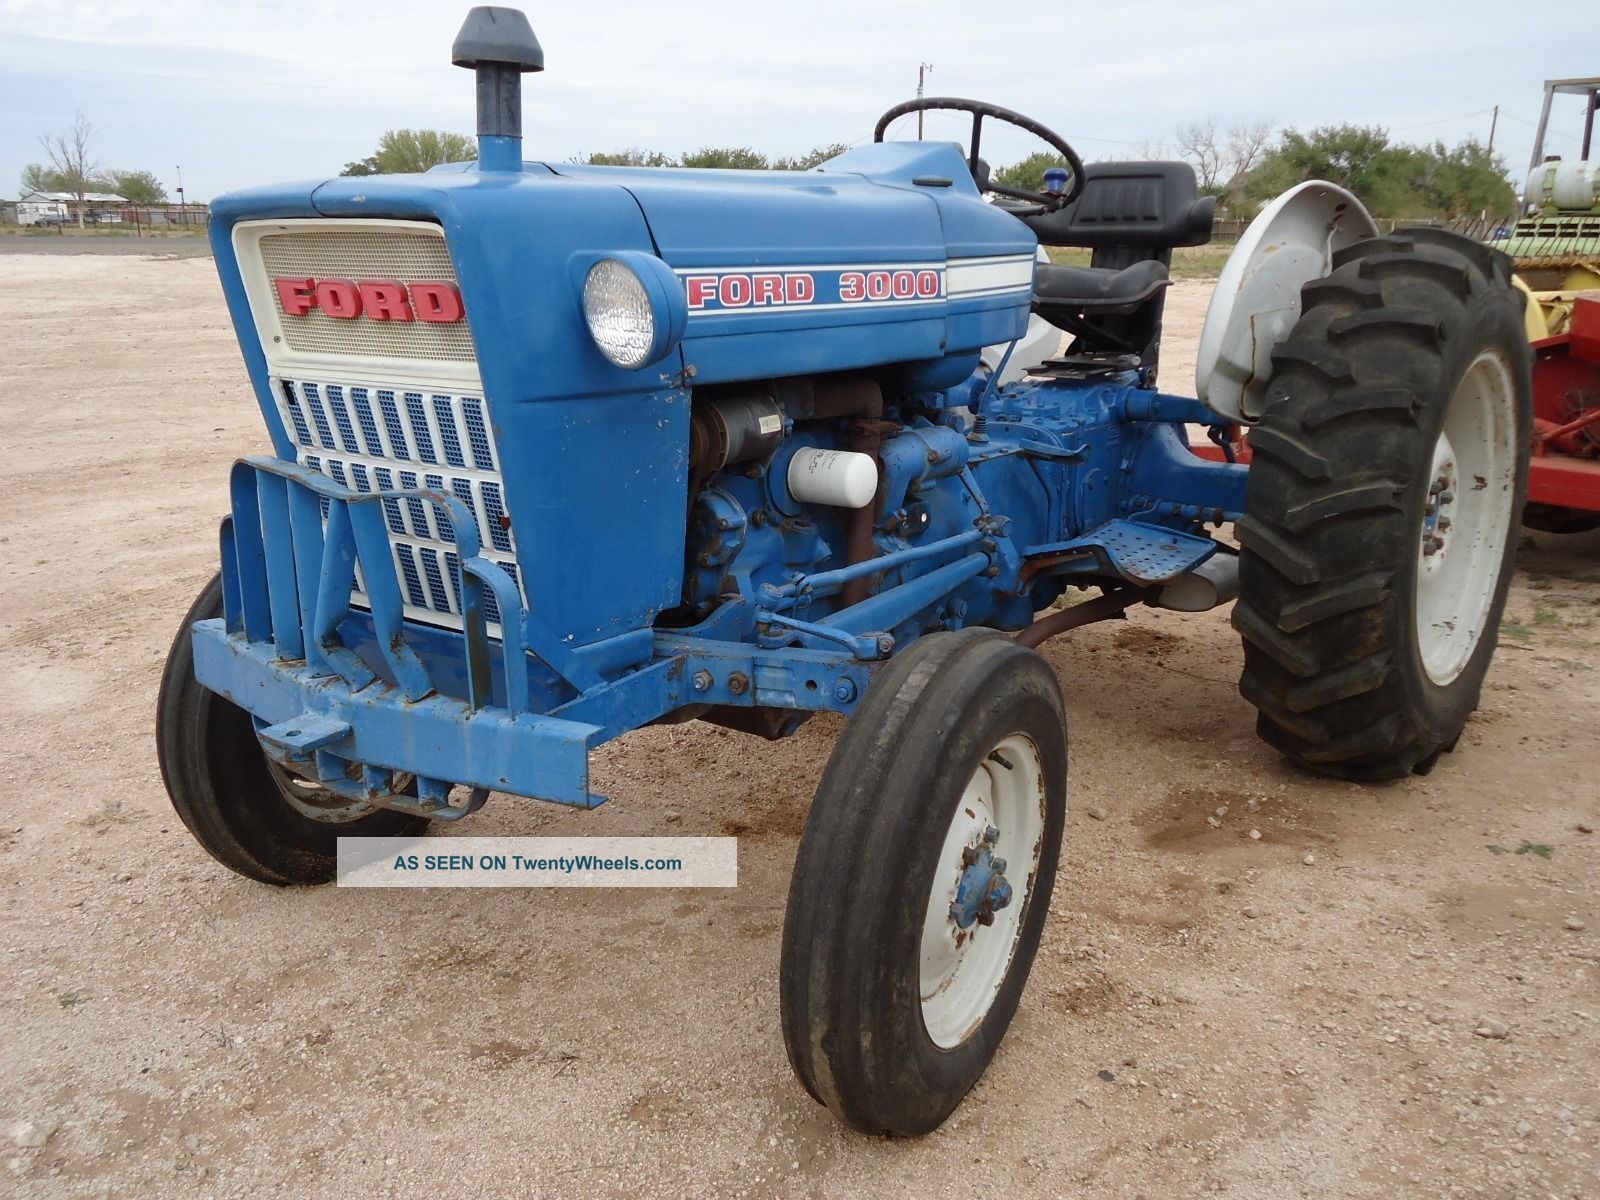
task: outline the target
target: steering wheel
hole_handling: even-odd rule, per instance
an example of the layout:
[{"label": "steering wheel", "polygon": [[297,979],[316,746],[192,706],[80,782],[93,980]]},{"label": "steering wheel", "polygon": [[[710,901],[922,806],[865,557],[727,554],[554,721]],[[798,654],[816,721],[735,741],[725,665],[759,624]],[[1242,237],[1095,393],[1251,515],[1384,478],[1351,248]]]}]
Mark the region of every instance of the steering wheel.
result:
[{"label": "steering wheel", "polygon": [[[975,181],[992,192],[1038,206],[1038,213],[1055,211],[1072,202],[1082,191],[1085,182],[1083,162],[1062,136],[1022,114],[991,103],[955,97],[926,97],[904,102],[890,109],[879,118],[874,130],[874,142],[883,142],[887,127],[900,117],[917,111],[946,110],[972,113],[973,119],[968,164]],[[1062,192],[1032,192],[978,179],[982,122],[987,117],[1008,123],[1036,136],[1061,153],[1070,168],[1070,178],[1067,186]],[[1007,209],[1021,216],[1038,214],[1029,210]]]}]

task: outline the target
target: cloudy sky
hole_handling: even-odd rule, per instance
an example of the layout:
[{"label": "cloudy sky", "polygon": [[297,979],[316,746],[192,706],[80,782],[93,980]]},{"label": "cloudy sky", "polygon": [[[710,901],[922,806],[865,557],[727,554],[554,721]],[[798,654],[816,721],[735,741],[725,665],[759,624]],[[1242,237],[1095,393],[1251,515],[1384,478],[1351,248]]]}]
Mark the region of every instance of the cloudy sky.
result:
[{"label": "cloudy sky", "polygon": [[[1075,142],[1086,159],[1118,157],[1171,138],[1176,125],[1199,118],[1305,127],[1342,121],[1383,124],[1404,141],[1487,139],[1492,106],[1502,106],[1496,141],[1520,181],[1527,162],[1544,78],[1600,74],[1600,10],[1593,0],[1546,0],[1527,6],[1477,0],[1345,0],[1341,5],[1288,0],[1127,0],[1106,6],[1059,0],[1030,5],[917,0],[592,0],[525,5],[546,52],[547,70],[524,88],[527,157],[563,160],[585,152],[640,146],[674,152],[706,145],[750,145],[774,155],[868,137],[877,113],[914,93],[918,61],[933,63],[930,92],[986,98],[1034,116]],[[66,128],[79,110],[94,124],[93,155],[106,167],[152,170],[173,190],[180,169],[189,197],[202,200],[253,183],[326,175],[370,152],[383,129],[408,126],[472,131],[473,97],[469,74],[448,65],[449,46],[468,4],[413,0],[0,0],[0,195],[14,195],[22,166],[42,157],[37,135]],[[1576,154],[1580,120],[1575,103],[1559,116],[1550,151]],[[1021,137],[998,140],[986,157],[1001,163],[1037,148]],[[958,137],[953,117],[928,129]]]}]

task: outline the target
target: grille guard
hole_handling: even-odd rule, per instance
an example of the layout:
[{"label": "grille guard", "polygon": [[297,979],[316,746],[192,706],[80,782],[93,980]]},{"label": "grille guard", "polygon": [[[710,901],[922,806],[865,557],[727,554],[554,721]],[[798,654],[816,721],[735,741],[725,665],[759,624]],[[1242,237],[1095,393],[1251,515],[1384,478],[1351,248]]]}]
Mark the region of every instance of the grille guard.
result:
[{"label": "grille guard", "polygon": [[[232,513],[221,528],[224,620],[197,623],[193,632],[198,680],[254,714],[264,749],[272,758],[344,795],[449,820],[477,809],[492,788],[588,807],[601,802],[587,788],[587,752],[601,727],[531,712],[526,656],[530,651],[582,697],[608,686],[596,668],[579,658],[525,610],[517,586],[503,568],[482,554],[475,521],[455,495],[431,490],[351,491],[310,468],[258,455],[235,463],[230,482]],[[416,499],[443,509],[455,535],[467,689],[461,701],[439,694],[425,661],[406,643],[401,593],[381,502]],[[347,645],[339,629],[350,617],[358,570],[387,680]],[[504,664],[505,706],[494,706],[491,656],[497,649]],[[494,597],[500,615],[498,644],[490,640],[484,590]],[[416,798],[394,793],[394,771],[417,775]],[[447,796],[453,783],[472,789],[466,807],[450,806]]]}]

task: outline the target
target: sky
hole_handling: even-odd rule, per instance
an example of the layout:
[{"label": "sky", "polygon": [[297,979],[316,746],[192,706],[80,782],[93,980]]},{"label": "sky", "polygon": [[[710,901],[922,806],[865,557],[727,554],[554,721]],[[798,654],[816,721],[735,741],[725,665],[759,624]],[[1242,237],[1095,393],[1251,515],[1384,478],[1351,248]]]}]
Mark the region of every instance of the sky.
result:
[{"label": "sky", "polygon": [[[1492,106],[1501,105],[1495,141],[1518,184],[1525,175],[1545,78],[1600,75],[1600,7],[1592,0],[1542,0],[1523,21],[1516,5],[1476,0],[1346,0],[1338,6],[1294,0],[1132,0],[1100,5],[1053,0],[1030,6],[895,0],[590,0],[526,6],[546,54],[546,72],[524,77],[525,158],[556,160],[633,146],[678,152],[703,146],[748,145],[774,156],[869,138],[878,113],[915,93],[918,63],[932,63],[928,93],[978,97],[1024,112],[1064,135],[1087,161],[1140,155],[1192,120],[1308,127],[1341,122],[1384,125],[1399,142],[1488,140]],[[412,0],[0,0],[0,196],[15,196],[22,167],[43,158],[39,135],[65,130],[80,110],[93,125],[92,155],[104,168],[149,169],[174,193],[180,177],[189,199],[206,200],[238,187],[336,174],[344,163],[366,156],[386,128],[427,127],[473,132],[471,73],[449,66],[449,49],[468,4]],[[1554,116],[1548,152],[1576,156],[1582,121],[1574,99]],[[986,139],[985,157],[997,166],[1042,148],[1022,133]],[[927,136],[963,137],[964,123],[954,115],[929,119]]]}]

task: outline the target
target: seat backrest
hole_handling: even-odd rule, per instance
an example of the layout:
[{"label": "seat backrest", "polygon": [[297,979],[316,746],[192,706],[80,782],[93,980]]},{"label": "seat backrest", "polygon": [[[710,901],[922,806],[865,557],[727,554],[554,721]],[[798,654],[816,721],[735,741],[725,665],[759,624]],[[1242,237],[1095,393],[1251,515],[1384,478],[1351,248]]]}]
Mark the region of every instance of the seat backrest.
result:
[{"label": "seat backrest", "polygon": [[[1174,247],[1203,245],[1211,239],[1215,198],[1199,196],[1194,170],[1184,162],[1098,162],[1085,167],[1085,188],[1073,203],[1054,213],[1022,218],[1045,246],[1089,247],[1092,267],[1120,271],[1141,262],[1153,261],[1169,267]],[[1137,352],[1145,387],[1155,387],[1164,303],[1164,288],[1128,313],[1107,313],[1083,322],[1071,347],[1071,353]]]},{"label": "seat backrest", "polygon": [[1106,249],[1117,248],[1162,249],[1205,244],[1211,239],[1215,197],[1199,197],[1194,170],[1187,163],[1140,161],[1087,163],[1084,190],[1073,203],[1056,212],[1023,218],[1044,245]]}]

